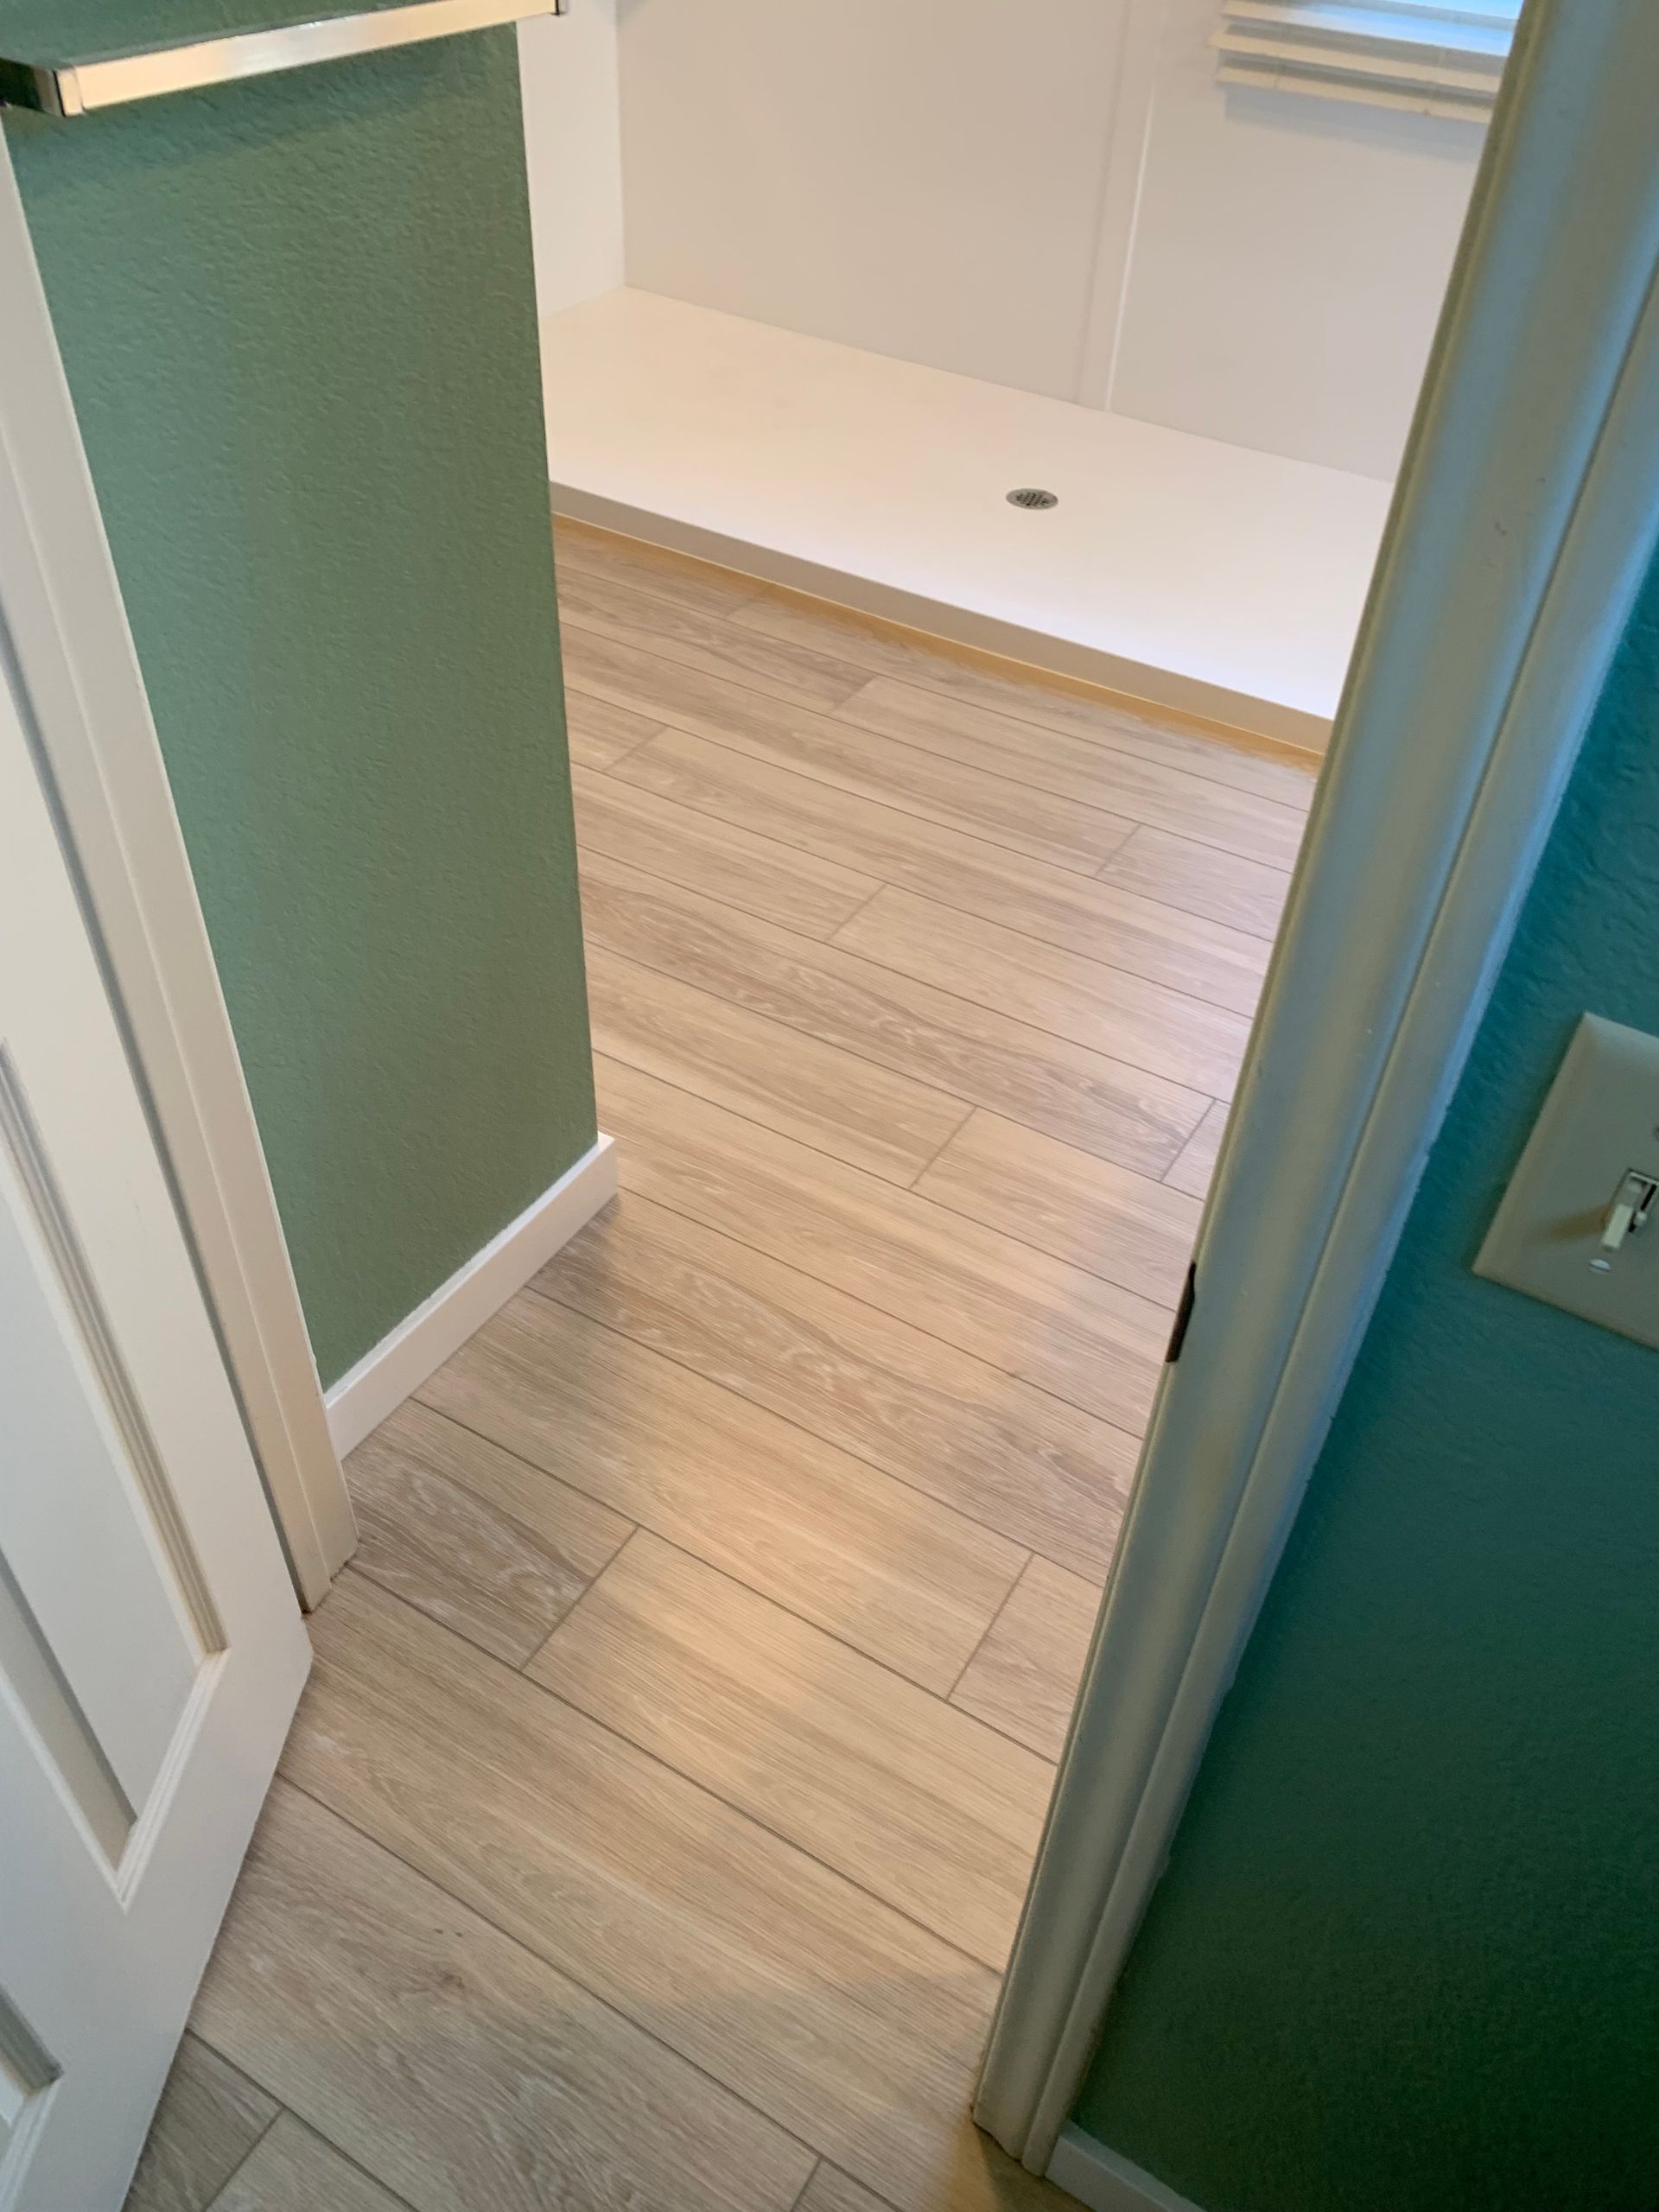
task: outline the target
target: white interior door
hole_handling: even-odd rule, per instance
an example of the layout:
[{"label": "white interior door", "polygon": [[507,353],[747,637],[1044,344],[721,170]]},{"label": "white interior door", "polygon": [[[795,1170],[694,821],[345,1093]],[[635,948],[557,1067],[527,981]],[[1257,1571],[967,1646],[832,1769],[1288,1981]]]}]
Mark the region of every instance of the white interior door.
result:
[{"label": "white interior door", "polygon": [[8,653],[0,658],[0,2212],[117,2212],[261,1803],[309,1661],[308,1645],[243,1426],[24,727]]}]

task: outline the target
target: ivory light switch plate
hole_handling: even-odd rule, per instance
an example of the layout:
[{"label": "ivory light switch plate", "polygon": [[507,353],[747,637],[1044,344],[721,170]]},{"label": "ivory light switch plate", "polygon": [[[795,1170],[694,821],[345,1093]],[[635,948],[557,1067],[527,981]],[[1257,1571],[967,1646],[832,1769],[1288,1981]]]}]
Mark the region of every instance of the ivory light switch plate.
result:
[{"label": "ivory light switch plate", "polygon": [[1659,1203],[1645,1222],[1634,1205],[1649,1181],[1659,1186],[1659,1039],[1587,1014],[1580,1025],[1475,1264],[1476,1273],[1659,1348]]}]

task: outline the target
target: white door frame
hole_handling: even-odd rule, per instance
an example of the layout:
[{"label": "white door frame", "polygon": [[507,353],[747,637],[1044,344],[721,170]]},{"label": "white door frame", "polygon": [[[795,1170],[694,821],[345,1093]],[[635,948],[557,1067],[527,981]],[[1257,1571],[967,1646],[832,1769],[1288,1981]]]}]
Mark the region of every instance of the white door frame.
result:
[{"label": "white door frame", "polygon": [[1166,1371],[982,2079],[976,2118],[1033,2171],[1047,2171],[1210,1734],[1346,1380],[1650,555],[1659,519],[1659,145],[1651,105],[1659,75],[1659,11],[1650,0],[1531,0],[1480,178],[1319,798],[1198,1249],[1195,1306],[1179,1362]]},{"label": "white door frame", "polygon": [[60,810],[94,941],[103,956],[246,1424],[302,1603],[315,1605],[356,1544],[354,1526],[259,1142],[3,136],[0,138],[0,468],[25,520],[22,537],[0,536],[0,594],[44,756],[45,780]]}]

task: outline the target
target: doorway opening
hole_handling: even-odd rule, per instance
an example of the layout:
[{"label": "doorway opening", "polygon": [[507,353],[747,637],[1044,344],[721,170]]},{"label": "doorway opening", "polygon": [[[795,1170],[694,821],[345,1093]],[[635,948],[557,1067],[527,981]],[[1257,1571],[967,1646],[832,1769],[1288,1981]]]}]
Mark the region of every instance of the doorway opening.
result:
[{"label": "doorway opening", "polygon": [[[1311,796],[1320,697],[1093,639],[1087,673],[925,607],[738,559],[741,531],[647,530],[645,504],[598,492],[559,524],[563,625],[603,1128],[618,1141],[623,1196],[360,1448],[351,1469],[365,1540],[354,1572],[316,1623],[324,1668],[290,1761],[298,1795],[396,1833],[406,1861],[719,2085],[690,2126],[726,2128],[758,2204],[937,2209],[1052,2202],[1047,2188],[968,2131],[967,2102]],[[283,1899],[252,1888],[200,2016],[209,2044],[235,2043],[250,2006],[234,1961],[282,1944]],[[998,529],[1043,528],[1086,505],[1063,472],[1027,451],[985,472]],[[391,1743],[425,1768],[420,1793],[378,1794],[372,1776]],[[289,1802],[296,1847],[322,1849],[323,1821]],[[1057,509],[1010,507],[1021,485],[1057,489]]]}]

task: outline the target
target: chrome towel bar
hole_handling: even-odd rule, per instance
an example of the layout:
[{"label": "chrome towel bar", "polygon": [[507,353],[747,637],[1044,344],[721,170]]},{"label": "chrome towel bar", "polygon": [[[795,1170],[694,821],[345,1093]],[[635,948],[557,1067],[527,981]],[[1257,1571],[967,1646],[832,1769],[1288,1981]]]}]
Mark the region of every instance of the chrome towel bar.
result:
[{"label": "chrome towel bar", "polygon": [[0,102],[64,118],[75,118],[131,102],[490,28],[529,16],[565,14],[569,0],[410,0],[409,3],[126,54],[48,64],[0,57]]}]

